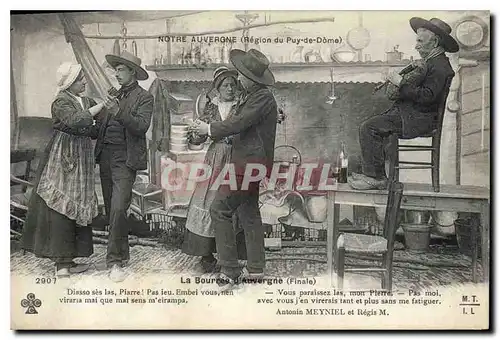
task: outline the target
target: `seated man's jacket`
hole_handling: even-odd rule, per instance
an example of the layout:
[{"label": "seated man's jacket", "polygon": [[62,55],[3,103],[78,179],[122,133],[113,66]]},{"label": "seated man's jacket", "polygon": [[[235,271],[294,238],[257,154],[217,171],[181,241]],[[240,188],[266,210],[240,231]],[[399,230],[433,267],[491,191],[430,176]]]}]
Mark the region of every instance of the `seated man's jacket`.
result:
[{"label": "seated man's jacket", "polygon": [[399,88],[393,106],[383,114],[396,114],[402,116],[403,128],[403,134],[400,138],[413,138],[427,135],[434,130],[438,114],[438,109],[445,93],[445,85],[447,78],[455,76],[455,74],[445,54],[442,54],[426,61],[424,67],[417,70],[419,76],[404,76]]}]

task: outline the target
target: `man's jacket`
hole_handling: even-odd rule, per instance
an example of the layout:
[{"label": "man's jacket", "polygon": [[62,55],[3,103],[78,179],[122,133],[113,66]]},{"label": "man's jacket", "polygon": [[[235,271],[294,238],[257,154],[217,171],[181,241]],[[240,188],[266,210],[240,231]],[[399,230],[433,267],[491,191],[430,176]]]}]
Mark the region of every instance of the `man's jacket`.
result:
[{"label": "man's jacket", "polygon": [[396,100],[394,104],[385,114],[397,114],[401,115],[403,124],[403,134],[402,138],[413,138],[427,135],[435,128],[435,124],[437,117],[439,104],[442,102],[445,91],[445,85],[447,78],[455,75],[447,57],[443,53],[439,56],[429,59],[421,70],[422,74],[416,77],[404,77],[399,87],[399,92]]},{"label": "man's jacket", "polygon": [[277,118],[277,104],[273,95],[267,87],[257,85],[248,91],[247,94],[239,103],[235,113],[225,120],[218,122],[214,122],[210,124],[210,134],[213,139],[218,140],[233,135],[231,161],[235,165],[236,175],[243,175],[246,163],[257,163],[265,165],[269,173],[273,163]]},{"label": "man's jacket", "polygon": [[[147,153],[146,133],[150,126],[153,109],[153,96],[141,87],[136,82],[128,86],[123,87],[119,90],[120,94],[118,97],[119,101],[119,110],[114,119],[124,126],[125,130],[126,148],[126,165],[133,170],[143,170],[147,169]],[[97,141],[95,151],[96,160],[99,164],[100,159],[100,155],[104,145],[104,138],[107,125],[111,115],[108,111],[103,109],[96,119],[95,132],[93,136]]]}]

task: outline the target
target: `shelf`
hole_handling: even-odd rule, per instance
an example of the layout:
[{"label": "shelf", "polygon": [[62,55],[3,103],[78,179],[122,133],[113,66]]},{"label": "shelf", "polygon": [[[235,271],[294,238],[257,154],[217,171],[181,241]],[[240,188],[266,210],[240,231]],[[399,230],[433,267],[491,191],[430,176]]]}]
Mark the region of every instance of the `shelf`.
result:
[{"label": "shelf", "polygon": [[[270,64],[270,68],[275,76],[276,82],[291,83],[310,83],[324,82],[331,83],[331,77],[330,72],[333,67],[334,73],[334,83],[362,82],[377,83],[382,81],[384,76],[389,69],[395,68],[399,69],[409,64],[411,60],[403,60],[403,61],[391,63],[381,61],[359,62],[346,62],[338,63],[334,62],[326,63],[284,63]],[[171,81],[193,81],[197,82],[206,81],[212,81],[213,73],[215,68],[222,66],[232,67],[232,65],[224,64],[209,64],[205,65],[152,65],[146,66],[146,70],[155,72],[159,78],[165,79]]]},{"label": "shelf", "polygon": [[[271,63],[269,68],[273,70],[279,69],[298,68],[337,67],[381,67],[379,66],[388,67],[398,67],[407,65],[412,61],[408,60],[402,60],[404,61],[390,63],[382,61],[358,62],[332,62],[326,63],[322,62],[300,63]],[[214,69],[221,66],[225,66],[230,68],[234,67],[230,64],[210,64],[200,65],[190,64],[186,65],[174,64],[170,65],[166,64],[164,65],[150,65],[146,66],[147,70],[151,71],[182,70],[193,70]]]}]

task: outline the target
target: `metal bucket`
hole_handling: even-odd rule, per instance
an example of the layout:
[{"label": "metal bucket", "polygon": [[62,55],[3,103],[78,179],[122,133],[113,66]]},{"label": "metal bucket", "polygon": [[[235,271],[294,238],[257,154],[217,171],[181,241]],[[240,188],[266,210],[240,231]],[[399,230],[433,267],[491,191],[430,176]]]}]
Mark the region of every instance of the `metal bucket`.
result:
[{"label": "metal bucket", "polygon": [[404,231],[405,240],[406,248],[413,251],[424,252],[428,249],[430,241],[430,234],[431,226],[424,224],[403,224],[402,227]]},{"label": "metal bucket", "polygon": [[481,238],[480,233],[478,228],[479,224],[478,220],[474,218],[459,218],[454,221],[454,224],[456,232],[457,241],[460,252],[468,256],[472,256],[472,252],[474,245],[472,238],[472,228],[476,228],[476,245],[479,255],[481,252]]}]

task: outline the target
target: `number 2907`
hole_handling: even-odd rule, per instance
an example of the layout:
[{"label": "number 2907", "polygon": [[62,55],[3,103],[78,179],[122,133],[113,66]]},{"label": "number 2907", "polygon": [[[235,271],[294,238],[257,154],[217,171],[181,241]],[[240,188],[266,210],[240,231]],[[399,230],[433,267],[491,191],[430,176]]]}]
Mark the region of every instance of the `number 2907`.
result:
[{"label": "number 2907", "polygon": [[55,284],[56,282],[56,278],[47,278],[44,277],[40,278],[35,278],[35,283],[38,284]]}]

